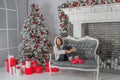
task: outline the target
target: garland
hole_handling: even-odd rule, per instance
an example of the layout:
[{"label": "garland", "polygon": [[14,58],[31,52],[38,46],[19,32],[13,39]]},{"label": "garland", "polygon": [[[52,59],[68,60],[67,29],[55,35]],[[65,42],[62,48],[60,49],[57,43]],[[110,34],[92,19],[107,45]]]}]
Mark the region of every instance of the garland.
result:
[{"label": "garland", "polygon": [[68,27],[69,17],[65,14],[63,10],[60,9],[62,8],[58,8],[59,15],[58,13],[59,16],[61,29],[60,27],[60,35],[61,37],[65,37],[68,36]]},{"label": "garland", "polygon": [[70,2],[68,1],[60,5],[59,8],[71,8],[75,7],[88,6],[101,5],[106,4],[119,3],[120,3],[120,0],[100,0],[102,1],[96,0],[79,0],[77,1],[72,1]]},{"label": "garland", "polygon": [[109,4],[116,3],[120,3],[120,0],[100,0],[102,1],[94,0],[80,0],[76,1],[70,1],[72,2],[67,1],[67,2],[62,4],[59,6],[58,7],[58,13],[60,21],[60,27],[61,25],[60,30],[60,35],[61,37],[65,37],[68,36],[68,28],[69,18],[64,12],[61,8],[71,8],[75,7],[88,6],[100,5]]}]

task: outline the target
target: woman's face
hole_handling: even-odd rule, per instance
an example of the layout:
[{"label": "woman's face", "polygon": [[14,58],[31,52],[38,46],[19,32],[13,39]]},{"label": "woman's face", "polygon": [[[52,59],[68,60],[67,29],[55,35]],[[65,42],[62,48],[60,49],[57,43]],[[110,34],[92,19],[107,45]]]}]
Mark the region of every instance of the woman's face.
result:
[{"label": "woman's face", "polygon": [[56,42],[59,47],[61,44],[61,43],[60,39],[56,39]]}]

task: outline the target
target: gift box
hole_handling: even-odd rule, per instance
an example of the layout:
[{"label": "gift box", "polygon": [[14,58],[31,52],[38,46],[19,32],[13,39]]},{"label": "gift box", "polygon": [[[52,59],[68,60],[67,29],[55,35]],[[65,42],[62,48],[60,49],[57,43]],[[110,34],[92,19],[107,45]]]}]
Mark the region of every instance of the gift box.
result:
[{"label": "gift box", "polygon": [[35,69],[37,66],[37,61],[33,61],[32,63],[33,71],[33,72],[37,71]]},{"label": "gift box", "polygon": [[8,73],[9,73],[9,66],[8,57],[5,61],[5,68]]},{"label": "gift box", "polygon": [[5,64],[5,68],[7,72],[11,74],[15,74],[16,67],[15,69],[17,62],[17,60],[14,56],[10,55],[9,55],[7,59],[6,57]]},{"label": "gift box", "polygon": [[42,66],[37,66],[35,69],[37,74],[42,73]]},{"label": "gift box", "polygon": [[58,72],[59,70],[59,69],[55,67],[50,69],[52,70],[50,71],[54,72]]},{"label": "gift box", "polygon": [[25,68],[25,73],[26,75],[30,75],[33,74],[33,68],[31,67],[29,68]]}]

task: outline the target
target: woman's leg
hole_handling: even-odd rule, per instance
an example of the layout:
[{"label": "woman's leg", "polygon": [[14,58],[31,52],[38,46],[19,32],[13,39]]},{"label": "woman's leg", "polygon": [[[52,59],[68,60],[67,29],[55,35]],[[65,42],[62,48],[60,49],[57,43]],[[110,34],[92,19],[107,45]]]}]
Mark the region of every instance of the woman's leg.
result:
[{"label": "woman's leg", "polygon": [[65,61],[65,57],[66,55],[65,54],[61,54],[59,57],[58,61]]}]

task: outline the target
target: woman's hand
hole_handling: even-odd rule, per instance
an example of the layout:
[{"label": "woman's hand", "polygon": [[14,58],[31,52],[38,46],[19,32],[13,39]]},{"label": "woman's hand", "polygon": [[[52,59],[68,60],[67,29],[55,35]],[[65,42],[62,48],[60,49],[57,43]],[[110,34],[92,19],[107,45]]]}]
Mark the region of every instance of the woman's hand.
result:
[{"label": "woman's hand", "polygon": [[71,50],[66,50],[65,52],[68,54],[72,53],[71,52]]},{"label": "woman's hand", "polygon": [[76,50],[77,49],[73,48],[72,47],[71,52],[76,52]]}]

